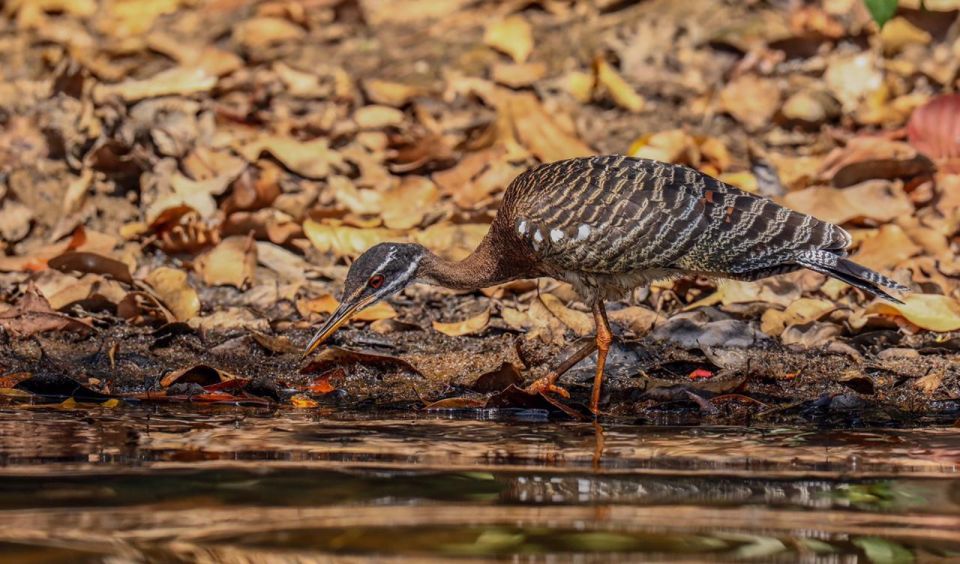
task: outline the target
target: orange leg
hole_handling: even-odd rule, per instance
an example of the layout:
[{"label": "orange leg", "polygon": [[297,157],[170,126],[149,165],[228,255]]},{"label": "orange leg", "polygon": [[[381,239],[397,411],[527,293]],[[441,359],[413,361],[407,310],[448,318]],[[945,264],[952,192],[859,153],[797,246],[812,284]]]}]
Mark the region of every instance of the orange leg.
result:
[{"label": "orange leg", "polygon": [[530,384],[526,389],[527,392],[532,394],[541,393],[556,393],[566,398],[569,398],[569,393],[563,388],[556,385],[556,381],[567,371],[586,357],[593,353],[597,346],[595,341],[589,341],[567,358],[555,369],[546,375]]},{"label": "orange leg", "polygon": [[610,329],[602,299],[598,299],[593,306],[593,310],[596,326],[596,346],[598,351],[595,377],[592,392],[590,407],[595,416],[599,413],[599,403],[604,373],[606,357],[613,339],[612,333]]}]

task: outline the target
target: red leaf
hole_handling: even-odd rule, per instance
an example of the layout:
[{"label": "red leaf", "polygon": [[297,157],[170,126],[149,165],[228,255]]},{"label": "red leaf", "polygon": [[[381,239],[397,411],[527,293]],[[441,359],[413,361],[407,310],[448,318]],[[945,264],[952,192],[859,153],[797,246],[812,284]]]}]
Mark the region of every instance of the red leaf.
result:
[{"label": "red leaf", "polygon": [[908,123],[908,136],[910,144],[930,158],[941,163],[941,168],[949,169],[948,172],[960,171],[960,94],[944,94],[936,97],[914,111]]},{"label": "red leaf", "polygon": [[697,368],[691,372],[688,376],[690,380],[708,379],[713,377],[714,375],[711,371],[701,368]]}]

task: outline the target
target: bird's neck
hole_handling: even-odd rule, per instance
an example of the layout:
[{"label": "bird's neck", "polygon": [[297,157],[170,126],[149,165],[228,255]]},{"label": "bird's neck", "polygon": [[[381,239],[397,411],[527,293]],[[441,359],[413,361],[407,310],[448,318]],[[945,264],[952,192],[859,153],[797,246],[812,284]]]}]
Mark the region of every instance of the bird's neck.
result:
[{"label": "bird's neck", "polygon": [[475,251],[461,261],[449,261],[428,251],[421,264],[418,275],[446,288],[462,290],[473,290],[493,286],[514,279],[524,277],[519,264],[512,264],[497,248],[488,237],[479,245]]}]

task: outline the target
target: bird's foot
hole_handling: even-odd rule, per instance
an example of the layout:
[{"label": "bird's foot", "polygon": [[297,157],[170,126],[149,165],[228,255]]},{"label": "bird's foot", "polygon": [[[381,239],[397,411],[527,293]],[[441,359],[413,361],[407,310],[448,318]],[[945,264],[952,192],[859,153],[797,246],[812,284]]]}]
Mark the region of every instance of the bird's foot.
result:
[{"label": "bird's foot", "polygon": [[525,391],[531,395],[542,394],[548,394],[553,393],[567,399],[571,398],[569,392],[562,387],[556,385],[555,383],[559,376],[552,373],[544,377],[538,379],[526,387]]}]

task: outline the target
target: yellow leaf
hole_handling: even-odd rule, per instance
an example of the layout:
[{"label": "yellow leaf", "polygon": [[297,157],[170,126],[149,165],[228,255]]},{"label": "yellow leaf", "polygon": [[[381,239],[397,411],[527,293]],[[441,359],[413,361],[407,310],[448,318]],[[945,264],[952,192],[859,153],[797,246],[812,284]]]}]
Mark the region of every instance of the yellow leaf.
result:
[{"label": "yellow leaf", "polygon": [[783,311],[769,309],[764,312],[761,322],[761,330],[768,335],[779,336],[788,326],[807,323],[818,319],[837,308],[831,301],[807,298],[802,298],[793,302]]},{"label": "yellow leaf", "polygon": [[303,141],[290,137],[275,135],[259,137],[254,141],[238,148],[239,153],[249,162],[254,163],[263,152],[268,152],[283,164],[287,169],[305,178],[318,179],[326,178],[334,170],[346,170],[346,164],[342,155],[329,147],[329,141],[325,138],[319,138],[309,141]]},{"label": "yellow leaf", "polygon": [[146,281],[154,290],[160,299],[180,321],[186,321],[198,315],[201,306],[199,297],[195,289],[187,283],[187,273],[178,269],[166,267],[161,267],[154,270],[146,277]]},{"label": "yellow leaf", "polygon": [[120,400],[116,398],[112,398],[100,403],[101,407],[108,408],[117,408],[120,404]]},{"label": "yellow leaf", "polygon": [[217,77],[210,74],[201,68],[174,67],[142,80],[129,79],[116,84],[97,84],[93,91],[94,100],[103,101],[116,96],[127,102],[133,102],[144,99],[172,95],[187,95],[210,91],[217,84]]},{"label": "yellow leaf", "polygon": [[305,395],[301,394],[296,394],[290,398],[291,403],[294,407],[299,408],[313,408],[318,407],[319,403]]},{"label": "yellow leaf", "polygon": [[376,244],[388,241],[402,241],[406,239],[405,235],[400,231],[388,229],[370,228],[366,229],[337,225],[322,224],[309,219],[303,222],[303,232],[314,247],[322,252],[330,252],[338,256],[357,256]]},{"label": "yellow leaf", "polygon": [[867,306],[867,312],[885,315],[902,317],[919,327],[936,332],[945,332],[960,329],[960,302],[953,298],[947,296],[934,294],[910,294],[902,298],[905,303],[901,305],[885,301],[876,301]]},{"label": "yellow leaf", "polygon": [[257,259],[257,250],[252,240],[245,236],[232,236],[223,240],[214,248],[198,258],[196,264],[205,284],[209,286],[224,285],[231,285],[240,289],[248,283],[254,283]]},{"label": "yellow leaf", "polygon": [[593,334],[594,330],[594,322],[591,314],[571,309],[567,307],[555,296],[551,294],[541,294],[540,299],[549,312],[559,319],[566,326],[579,336],[585,336]]},{"label": "yellow leaf", "polygon": [[486,29],[484,35],[484,43],[510,56],[517,63],[522,63],[526,61],[533,49],[532,27],[521,15],[513,15],[504,19],[492,22]]},{"label": "yellow leaf", "polygon": [[635,91],[605,59],[598,57],[595,61],[596,80],[598,84],[606,88],[614,102],[621,107],[631,112],[640,112],[645,108],[646,102],[644,98]]},{"label": "yellow leaf", "polygon": [[408,229],[419,225],[426,214],[430,212],[439,197],[439,193],[435,184],[429,178],[418,176],[406,176],[399,185],[388,190],[383,196],[383,209],[382,216],[385,227],[392,229]]},{"label": "yellow leaf", "polygon": [[[333,296],[327,294],[316,298],[304,300],[298,300],[296,306],[301,315],[305,317],[312,313],[325,313],[329,314],[334,312],[340,304]],[[375,321],[385,319],[391,319],[397,316],[396,310],[388,303],[384,302],[379,302],[355,314],[352,319],[363,321]]]},{"label": "yellow leaf", "polygon": [[58,405],[62,408],[72,409],[77,407],[78,405],[76,401],[73,397],[69,397]]},{"label": "yellow leaf", "polygon": [[435,321],[432,323],[434,329],[448,336],[461,336],[480,333],[486,328],[489,322],[490,314],[489,310],[485,310],[484,312],[462,321],[450,323],[446,323]]}]

